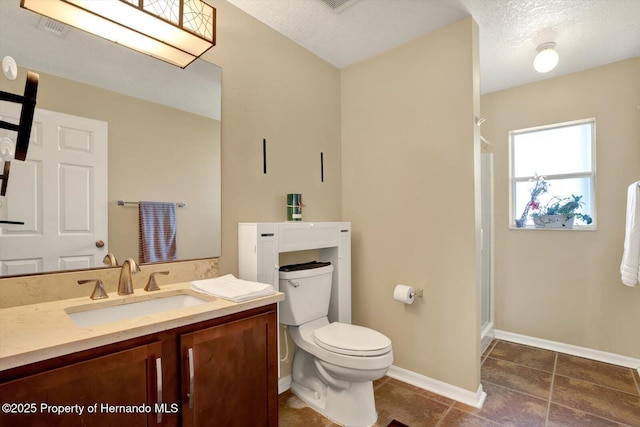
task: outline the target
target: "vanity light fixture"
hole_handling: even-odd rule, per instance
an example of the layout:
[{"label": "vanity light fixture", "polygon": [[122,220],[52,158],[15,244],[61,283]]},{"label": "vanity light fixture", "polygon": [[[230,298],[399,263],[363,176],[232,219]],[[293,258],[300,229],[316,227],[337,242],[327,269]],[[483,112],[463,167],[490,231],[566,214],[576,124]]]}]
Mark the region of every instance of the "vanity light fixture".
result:
[{"label": "vanity light fixture", "polygon": [[201,0],[21,0],[21,7],[82,30],[157,58],[182,68],[187,66],[215,44],[216,9]]},{"label": "vanity light fixture", "polygon": [[555,43],[550,42],[540,45],[537,49],[538,53],[535,58],[533,63],[534,69],[540,73],[545,73],[550,71],[554,69],[558,63],[559,59],[559,55],[555,49]]}]

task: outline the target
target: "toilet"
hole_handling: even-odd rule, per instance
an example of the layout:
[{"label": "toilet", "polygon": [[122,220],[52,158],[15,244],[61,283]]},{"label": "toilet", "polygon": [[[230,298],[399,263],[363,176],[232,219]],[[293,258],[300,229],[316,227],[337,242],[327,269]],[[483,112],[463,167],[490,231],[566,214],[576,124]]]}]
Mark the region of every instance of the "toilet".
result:
[{"label": "toilet", "polygon": [[351,427],[372,426],[377,419],[372,382],[384,376],[393,362],[393,353],[390,339],[377,331],[368,328],[338,322],[330,323],[327,317],[331,293],[333,267],[329,262],[314,262],[284,266],[279,269],[279,290],[285,294],[285,300],[279,303],[280,323],[288,325],[289,332],[297,347],[293,358],[291,391],[311,407],[336,423]]}]

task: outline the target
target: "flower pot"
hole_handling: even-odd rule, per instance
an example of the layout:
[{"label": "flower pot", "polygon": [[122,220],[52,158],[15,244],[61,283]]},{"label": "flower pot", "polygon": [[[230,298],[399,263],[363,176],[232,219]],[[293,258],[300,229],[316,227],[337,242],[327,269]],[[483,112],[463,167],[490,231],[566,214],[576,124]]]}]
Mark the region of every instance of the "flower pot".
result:
[{"label": "flower pot", "polygon": [[559,215],[538,215],[533,217],[535,228],[558,228],[571,229],[573,228],[575,216]]}]

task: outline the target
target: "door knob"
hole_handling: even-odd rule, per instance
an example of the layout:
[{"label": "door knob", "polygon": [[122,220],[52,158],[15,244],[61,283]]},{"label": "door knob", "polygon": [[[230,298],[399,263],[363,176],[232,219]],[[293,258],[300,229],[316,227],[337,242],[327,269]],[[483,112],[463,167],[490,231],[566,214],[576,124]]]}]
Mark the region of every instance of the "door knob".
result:
[{"label": "door knob", "polygon": [[98,242],[97,240],[95,244],[96,246],[96,247],[100,248],[104,247],[104,242],[102,240],[98,240]]}]

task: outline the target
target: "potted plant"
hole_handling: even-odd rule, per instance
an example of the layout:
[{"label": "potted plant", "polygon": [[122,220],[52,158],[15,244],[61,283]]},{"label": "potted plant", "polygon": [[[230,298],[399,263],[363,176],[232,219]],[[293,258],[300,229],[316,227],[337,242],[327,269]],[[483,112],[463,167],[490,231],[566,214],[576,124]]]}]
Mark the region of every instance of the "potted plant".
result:
[{"label": "potted plant", "polygon": [[525,206],[522,214],[520,218],[515,220],[516,227],[521,228],[525,228],[527,219],[530,209],[539,209],[540,205],[538,201],[538,197],[548,191],[548,184],[543,176],[535,174],[534,178],[529,180],[534,183],[534,184],[530,191],[530,199]]},{"label": "potted plant", "polygon": [[573,228],[574,220],[576,217],[588,224],[592,224],[592,219],[589,215],[581,213],[577,211],[585,204],[581,201],[582,196],[572,195],[568,197],[560,197],[556,196],[552,197],[548,203],[544,207],[536,206],[539,211],[531,214],[534,224],[536,228]]}]

